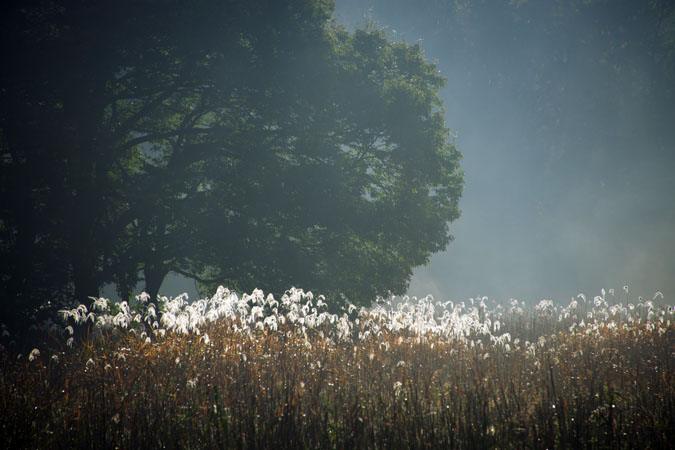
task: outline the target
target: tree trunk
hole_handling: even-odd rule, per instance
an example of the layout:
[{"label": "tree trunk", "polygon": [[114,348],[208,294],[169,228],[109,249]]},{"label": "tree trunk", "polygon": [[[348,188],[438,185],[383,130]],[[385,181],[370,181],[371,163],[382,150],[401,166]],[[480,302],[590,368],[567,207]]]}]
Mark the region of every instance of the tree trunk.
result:
[{"label": "tree trunk", "polygon": [[146,264],[144,269],[145,283],[145,291],[150,297],[151,301],[156,301],[159,291],[164,279],[169,271],[167,265],[161,264]]},{"label": "tree trunk", "polygon": [[88,304],[89,297],[98,297],[100,285],[98,283],[96,271],[93,261],[87,261],[91,258],[84,258],[80,260],[73,261],[73,278],[75,290],[75,298],[77,302]]}]

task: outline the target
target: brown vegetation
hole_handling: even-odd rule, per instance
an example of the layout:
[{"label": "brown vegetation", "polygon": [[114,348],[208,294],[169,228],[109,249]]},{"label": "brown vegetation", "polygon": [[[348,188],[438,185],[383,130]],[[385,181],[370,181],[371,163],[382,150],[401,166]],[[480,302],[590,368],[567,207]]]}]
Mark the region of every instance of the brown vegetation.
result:
[{"label": "brown vegetation", "polygon": [[[406,330],[390,331],[383,327],[376,333],[340,339],[332,338],[329,323],[309,329],[287,322],[275,331],[266,329],[243,333],[229,318],[203,325],[199,334],[168,332],[150,342],[131,331],[115,328],[67,347],[61,337],[55,340],[59,350],[17,357],[4,350],[0,357],[0,440],[10,448],[513,448],[669,448],[675,436],[675,326],[668,320],[596,323],[546,334],[544,327],[556,328],[541,315],[502,323],[499,327],[510,330],[507,337],[487,339],[479,336],[447,339],[432,334],[420,335]],[[534,327],[540,327],[540,337],[532,342],[525,340]],[[355,330],[365,329],[364,322],[351,321]]]}]

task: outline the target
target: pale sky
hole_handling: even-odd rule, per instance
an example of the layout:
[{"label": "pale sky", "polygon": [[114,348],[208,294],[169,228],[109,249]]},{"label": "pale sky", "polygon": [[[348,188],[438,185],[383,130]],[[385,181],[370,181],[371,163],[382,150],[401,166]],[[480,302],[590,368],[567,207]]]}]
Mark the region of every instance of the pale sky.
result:
[{"label": "pale sky", "polygon": [[430,293],[440,300],[464,300],[481,294],[501,302],[513,297],[531,302],[546,298],[565,302],[579,293],[598,296],[602,288],[621,290],[628,284],[631,299],[661,291],[670,303],[675,298],[675,166],[675,106],[673,92],[659,91],[673,79],[672,66],[659,65],[659,52],[675,52],[675,15],[672,7],[664,19],[637,1],[555,2],[388,0],[336,0],[338,21],[350,28],[372,20],[389,30],[392,38],[420,42],[428,59],[436,62],[449,84],[440,94],[445,101],[447,126],[456,134],[455,143],[462,153],[466,184],[460,206],[464,215],[450,226],[455,239],[446,252],[434,255],[427,267],[416,269],[408,294],[422,296]]}]

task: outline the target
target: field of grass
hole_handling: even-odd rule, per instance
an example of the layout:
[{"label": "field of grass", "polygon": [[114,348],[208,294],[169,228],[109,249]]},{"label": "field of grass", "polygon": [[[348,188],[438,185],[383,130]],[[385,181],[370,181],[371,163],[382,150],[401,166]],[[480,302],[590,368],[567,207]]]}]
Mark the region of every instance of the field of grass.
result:
[{"label": "field of grass", "polygon": [[152,303],[141,295],[134,304],[117,304],[101,299],[63,312],[57,322],[44,324],[50,337],[29,353],[18,355],[5,344],[0,350],[0,440],[5,448],[578,448],[671,448],[675,439],[675,313],[673,307],[654,305],[653,301],[620,302],[612,290],[591,300],[581,296],[564,307],[545,300],[532,309],[515,300],[503,305],[487,305],[485,297],[458,304],[435,302],[431,299],[380,302],[370,309],[347,308],[341,315],[327,312],[322,298],[293,289],[277,300],[258,291],[242,297],[222,288],[214,297],[189,303],[182,297]]}]

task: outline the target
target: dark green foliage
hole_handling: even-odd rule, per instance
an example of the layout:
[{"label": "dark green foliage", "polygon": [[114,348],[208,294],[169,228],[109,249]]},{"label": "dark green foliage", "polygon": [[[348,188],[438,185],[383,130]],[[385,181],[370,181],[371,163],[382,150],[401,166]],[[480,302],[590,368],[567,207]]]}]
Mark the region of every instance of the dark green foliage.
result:
[{"label": "dark green foliage", "polygon": [[426,263],[432,253],[445,249],[451,238],[447,224],[458,217],[462,182],[458,152],[449,141],[438,93],[445,81],[416,45],[390,41],[381,31],[368,28],[351,33],[332,22],[333,3],[321,0],[283,1],[46,1],[3,2],[1,15],[3,71],[0,75],[0,257],[4,260],[0,288],[3,320],[34,312],[50,299],[56,304],[97,294],[102,284],[114,282],[124,298],[141,279],[153,297],[169,270],[181,273],[209,288],[220,283],[246,292],[256,287],[278,293],[294,285],[358,303],[370,302],[377,294],[404,293],[413,267]]}]

